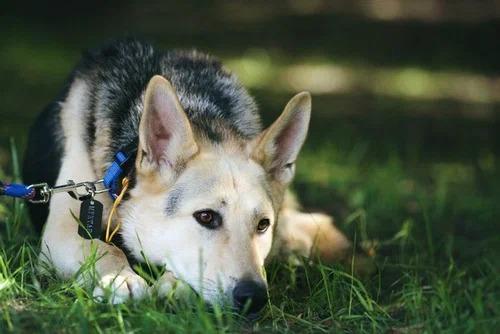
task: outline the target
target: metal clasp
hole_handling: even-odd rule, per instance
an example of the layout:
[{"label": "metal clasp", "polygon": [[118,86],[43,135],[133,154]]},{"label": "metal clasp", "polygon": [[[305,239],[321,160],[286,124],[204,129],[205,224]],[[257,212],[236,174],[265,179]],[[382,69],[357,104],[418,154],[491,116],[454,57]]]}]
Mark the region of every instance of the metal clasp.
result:
[{"label": "metal clasp", "polygon": [[88,196],[93,197],[97,194],[103,193],[109,190],[103,186],[103,180],[102,179],[92,182],[88,181],[76,183],[72,180],[69,180],[67,184],[55,186],[52,188],[49,187],[47,183],[34,184],[27,187],[35,189],[36,194],[34,199],[31,199],[30,202],[35,203],[48,203],[52,195],[56,193],[65,192],[69,193],[73,197],[79,200],[82,200]]},{"label": "metal clasp", "polygon": [[34,203],[48,203],[50,199],[51,195],[51,190],[47,183],[40,183],[38,184],[33,184],[28,186],[27,188],[30,189],[34,189],[35,191],[35,196],[33,199],[29,199],[29,202]]}]

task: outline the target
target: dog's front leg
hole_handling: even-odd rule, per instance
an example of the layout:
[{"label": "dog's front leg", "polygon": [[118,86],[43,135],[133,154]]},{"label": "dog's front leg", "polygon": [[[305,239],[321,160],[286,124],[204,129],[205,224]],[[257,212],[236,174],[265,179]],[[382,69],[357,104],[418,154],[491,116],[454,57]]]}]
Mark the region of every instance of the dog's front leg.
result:
[{"label": "dog's front leg", "polygon": [[171,272],[167,271],[155,282],[153,287],[153,291],[157,296],[162,297],[173,297],[176,299],[185,299],[191,294],[191,289],[189,285],[183,281],[177,279]]},{"label": "dog's front leg", "polygon": [[123,302],[129,299],[141,299],[147,296],[149,289],[148,285],[144,279],[135,273],[129,265],[125,255],[122,251],[114,246],[109,245],[97,239],[99,252],[103,256],[95,263],[96,270],[99,275],[99,281],[93,292],[93,296],[100,300],[104,300],[109,299],[114,304]]},{"label": "dog's front leg", "polygon": [[[77,214],[79,209],[79,202],[63,195],[53,197],[51,202],[49,215],[43,235],[40,260],[44,264],[52,265],[61,278],[73,278],[79,271],[82,266],[93,254],[96,260],[94,266],[97,277],[97,284],[93,292],[94,297],[101,299],[108,298],[113,303],[120,303],[130,298],[139,299],[146,295],[148,286],[144,279],[137,275],[129,265],[126,256],[120,249],[96,239],[92,240],[84,239],[78,235],[78,224],[69,212]],[[90,284],[93,276],[84,270],[77,277],[80,282],[86,285]]]}]

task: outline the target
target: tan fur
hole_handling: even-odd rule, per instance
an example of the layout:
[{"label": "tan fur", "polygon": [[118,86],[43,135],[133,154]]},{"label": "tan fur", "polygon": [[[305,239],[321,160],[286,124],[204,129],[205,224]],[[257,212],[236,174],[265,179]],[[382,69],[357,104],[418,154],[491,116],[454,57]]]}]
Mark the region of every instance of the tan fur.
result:
[{"label": "tan fur", "polygon": [[332,217],[319,213],[300,212],[298,203],[293,195],[287,191],[283,207],[281,210],[275,239],[277,251],[285,255],[296,254],[306,257],[319,257],[322,262],[329,263],[345,259],[351,249],[352,245],[342,232],[335,227]]}]

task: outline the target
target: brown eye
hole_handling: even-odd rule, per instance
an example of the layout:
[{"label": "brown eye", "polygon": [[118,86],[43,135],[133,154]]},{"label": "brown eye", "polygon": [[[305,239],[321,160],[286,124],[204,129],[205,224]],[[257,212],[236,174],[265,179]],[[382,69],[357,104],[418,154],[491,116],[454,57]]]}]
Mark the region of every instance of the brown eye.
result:
[{"label": "brown eye", "polygon": [[193,215],[193,216],[197,221],[199,224],[207,228],[211,229],[215,229],[219,227],[222,223],[222,219],[220,215],[216,212],[212,210],[204,210],[196,211]]},{"label": "brown eye", "polygon": [[258,233],[262,233],[266,232],[268,228],[270,225],[270,220],[268,219],[263,219],[261,220],[260,220],[257,226],[257,231]]}]

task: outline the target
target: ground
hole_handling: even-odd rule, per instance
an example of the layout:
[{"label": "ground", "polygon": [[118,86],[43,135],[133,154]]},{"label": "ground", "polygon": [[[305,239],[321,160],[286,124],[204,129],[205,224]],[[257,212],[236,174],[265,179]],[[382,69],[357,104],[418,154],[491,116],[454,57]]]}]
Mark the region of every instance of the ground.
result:
[{"label": "ground", "polygon": [[[370,252],[377,269],[368,274],[356,274],[353,269],[364,266],[356,261],[338,266],[306,261],[296,267],[296,261],[278,260],[268,264],[267,274],[270,285],[270,302],[259,321],[249,322],[227,310],[211,309],[196,299],[189,302],[154,299],[115,306],[93,301],[89,290],[35,272],[38,238],[29,224],[23,202],[0,199],[0,331],[27,332],[38,328],[45,332],[235,332],[239,331],[286,332],[366,332],[419,333],[423,332],[492,333],[500,326],[500,175],[499,94],[497,81],[500,70],[495,33],[499,21],[459,22],[380,21],[324,11],[303,13],[266,11],[255,20],[252,11],[222,15],[233,7],[223,5],[213,21],[190,16],[200,26],[186,24],[185,29],[168,30],[181,19],[147,20],[155,8],[134,13],[140,31],[164,47],[197,45],[218,55],[240,75],[260,104],[267,125],[296,91],[309,88],[313,94],[313,115],[309,137],[298,162],[294,189],[308,211],[319,210],[335,216],[337,225],[360,247]],[[25,17],[5,17],[0,34],[4,42],[0,58],[2,100],[0,130],[0,180],[16,180],[29,124],[39,110],[57,93],[83,46],[95,45],[127,25],[124,13],[136,7],[130,5],[112,17],[116,21],[99,31],[104,16],[92,16],[92,20],[55,16],[41,8]]]}]

